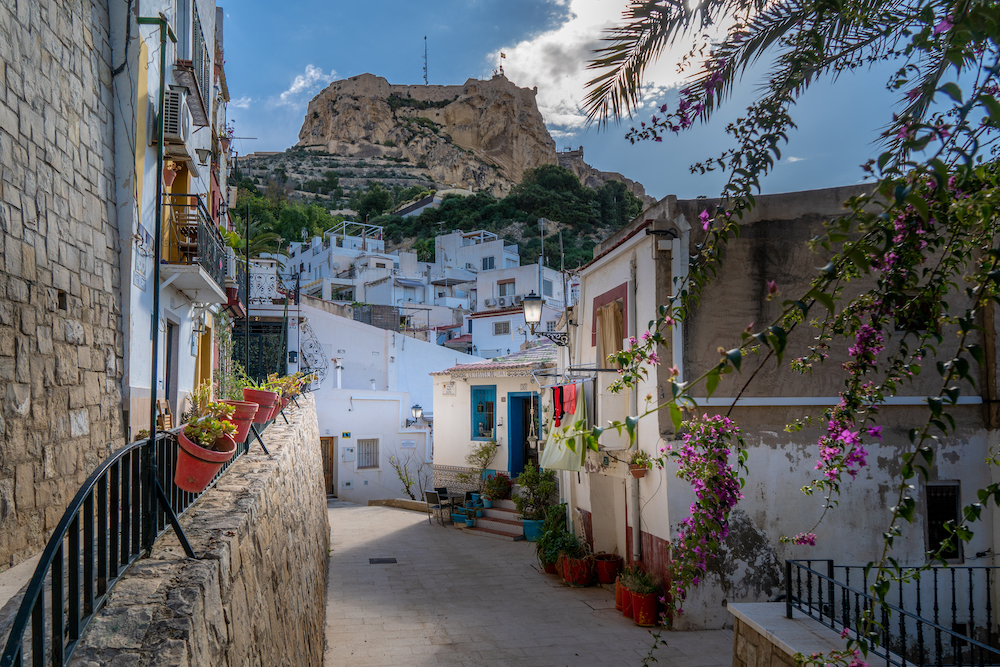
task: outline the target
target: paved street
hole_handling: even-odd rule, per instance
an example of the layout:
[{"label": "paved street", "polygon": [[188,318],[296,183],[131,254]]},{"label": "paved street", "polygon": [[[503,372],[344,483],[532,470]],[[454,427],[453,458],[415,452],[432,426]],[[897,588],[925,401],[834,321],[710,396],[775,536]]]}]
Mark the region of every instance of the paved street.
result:
[{"label": "paved street", "polygon": [[[330,500],[328,512],[332,532],[327,603],[325,667],[406,666],[572,667],[598,665],[639,666],[651,642],[649,633],[615,611],[613,593],[598,587],[575,589],[563,585],[555,576],[539,572],[530,543],[501,541],[462,533],[459,529],[432,524],[420,513],[381,507],[368,507]],[[732,631],[663,633],[670,645],[656,649],[657,664],[678,667],[729,667],[732,662]],[[369,564],[369,558],[396,558],[398,564]]]}]

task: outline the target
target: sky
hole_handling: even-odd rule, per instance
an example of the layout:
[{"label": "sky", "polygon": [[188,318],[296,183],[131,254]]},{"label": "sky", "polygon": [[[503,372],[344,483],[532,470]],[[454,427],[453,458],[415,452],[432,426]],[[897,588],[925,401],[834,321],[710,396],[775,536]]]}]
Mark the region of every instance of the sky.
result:
[{"label": "sky", "polygon": [[[235,124],[235,148],[241,154],[257,151],[281,151],[295,144],[308,102],[330,82],[368,72],[383,77],[393,84],[420,84],[424,76],[424,38],[426,34],[428,78],[430,84],[461,84],[470,78],[490,78],[503,51],[505,76],[521,87],[537,87],[538,106],[558,149],[584,147],[584,160],[599,170],[619,172],[645,186],[647,193],[659,199],[669,194],[684,198],[718,195],[725,180],[721,174],[691,175],[688,166],[731,147],[724,126],[740,116],[759,87],[762,71],[751,72],[710,122],[659,142],[629,143],[624,134],[639,120],[647,120],[655,106],[675,103],[681,80],[674,60],[667,54],[649,70],[645,83],[647,108],[619,124],[600,129],[587,122],[582,107],[586,83],[594,74],[585,68],[606,29],[619,21],[626,0],[371,0],[364,2],[317,0],[287,0],[277,12],[273,0],[253,0],[224,4],[225,18],[225,65],[230,96],[229,117]],[[891,119],[894,97],[884,89],[892,68],[885,67],[842,76],[835,84],[815,85],[792,111],[797,127],[782,150],[783,159],[761,185],[764,194],[853,184],[864,178],[860,165],[878,151],[875,142],[880,128]]]}]

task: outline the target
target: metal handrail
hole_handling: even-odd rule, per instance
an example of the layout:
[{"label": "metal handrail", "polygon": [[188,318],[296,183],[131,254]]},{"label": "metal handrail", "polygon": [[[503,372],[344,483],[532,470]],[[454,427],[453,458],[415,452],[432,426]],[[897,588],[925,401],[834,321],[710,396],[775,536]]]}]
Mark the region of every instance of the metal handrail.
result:
[{"label": "metal handrail", "polygon": [[[186,263],[196,262],[207,272],[221,289],[225,287],[226,260],[225,243],[205,204],[201,195],[186,193],[163,193],[163,205],[169,209],[170,214],[167,218],[167,223],[170,227],[170,236],[164,247],[167,253],[165,260],[169,263]],[[179,218],[184,215],[188,216],[192,222],[196,222],[196,248],[194,252],[181,247],[181,236]]]},{"label": "metal handrail", "polygon": [[[899,604],[894,604],[886,600],[880,601],[867,590],[867,572],[863,590],[851,586],[849,582],[850,570],[867,571],[864,567],[835,566],[832,560],[787,561],[785,565],[785,594],[786,616],[791,619],[794,608],[833,630],[844,629],[860,638],[862,616],[871,613],[876,623],[869,637],[872,654],[884,659],[887,666],[960,665],[966,664],[983,666],[1000,664],[1000,648],[973,638],[973,618],[972,571],[983,571],[986,576],[986,642],[992,642],[992,587],[989,576],[1000,572],[1000,567],[962,567],[932,568],[933,577],[934,619],[922,616],[919,574],[924,568],[902,568],[901,575],[915,577],[917,613],[904,608],[904,588],[901,582],[896,582]],[[951,591],[953,628],[942,625],[938,613],[937,571],[951,571],[953,584],[956,571],[969,571],[969,619],[966,632],[957,631],[955,586]],[[838,568],[844,570],[849,583],[839,582],[833,575]],[[934,637],[933,650],[925,644],[925,631]],[[826,574],[812,568],[813,563],[826,563]],[[806,588],[803,594],[803,574]]]},{"label": "metal handrail", "polygon": [[[154,444],[148,439],[132,442],[120,448],[98,466],[75,495],[61,518],[41,555],[11,627],[0,662],[0,667],[22,667],[24,662],[25,634],[30,628],[30,663],[38,667],[44,664],[66,665],[91,621],[107,601],[112,589],[133,563],[151,550],[154,543],[170,526],[174,527],[186,552],[193,555],[176,519],[213,486],[235,461],[249,450],[251,439],[262,431],[254,430],[206,488],[200,494],[183,491],[173,484],[178,448],[176,436],[183,425],[166,432],[158,432]],[[50,584],[51,609],[47,610],[45,597],[46,581]],[[150,469],[142,470],[143,460],[152,461]]]}]

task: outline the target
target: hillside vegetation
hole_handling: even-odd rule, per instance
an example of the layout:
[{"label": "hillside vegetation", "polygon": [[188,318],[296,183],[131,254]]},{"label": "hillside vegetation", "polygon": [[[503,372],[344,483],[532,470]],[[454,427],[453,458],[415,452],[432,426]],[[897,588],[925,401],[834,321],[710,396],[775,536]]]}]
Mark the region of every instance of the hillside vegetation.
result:
[{"label": "hillside vegetation", "polygon": [[[433,261],[433,240],[435,236],[457,230],[466,231],[489,230],[518,245],[522,264],[531,264],[537,260],[542,243],[539,237],[538,218],[544,218],[556,224],[546,226],[545,250],[546,264],[558,268],[560,263],[559,230],[562,234],[565,267],[574,268],[591,260],[594,244],[641,213],[644,204],[620,181],[610,181],[595,189],[583,186],[575,174],[566,168],[549,164],[526,171],[522,180],[501,200],[483,192],[468,197],[447,196],[439,208],[425,209],[420,215],[404,218],[386,213],[430,192],[423,186],[386,188],[374,181],[365,190],[353,192],[349,207],[360,214],[356,218],[384,227],[387,250],[408,249],[416,252],[420,261]],[[250,181],[245,179],[237,183],[240,187],[236,206],[232,212],[235,217],[244,216],[248,210],[252,220],[260,220],[262,228],[275,233],[286,240],[299,240],[305,236],[320,235],[345,217],[333,215],[321,204],[290,201],[284,188],[272,181],[263,193]],[[315,185],[333,192],[339,187],[334,174]]]}]

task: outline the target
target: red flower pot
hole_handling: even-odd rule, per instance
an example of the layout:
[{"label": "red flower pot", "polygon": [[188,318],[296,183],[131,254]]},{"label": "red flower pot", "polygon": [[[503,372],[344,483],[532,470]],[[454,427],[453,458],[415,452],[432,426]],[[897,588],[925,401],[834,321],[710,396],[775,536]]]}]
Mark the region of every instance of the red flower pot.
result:
[{"label": "red flower pot", "polygon": [[555,563],[543,563],[543,567],[545,572],[549,574],[557,574],[557,569]]},{"label": "red flower pot", "polygon": [[226,462],[230,460],[236,451],[236,442],[228,435],[222,437],[226,444],[226,451],[207,450],[189,439],[185,434],[185,428],[178,433],[178,440],[179,448],[174,480],[175,485],[182,490],[195,493],[199,493],[205,489]]},{"label": "red flower pot", "polygon": [[565,573],[566,563],[568,559],[564,554],[560,554],[557,559],[555,564],[556,572],[561,578],[565,579]]},{"label": "red flower pot", "polygon": [[612,554],[595,554],[597,578],[599,583],[604,584],[610,584],[615,582],[618,574],[622,566],[622,557]]},{"label": "red flower pot", "polygon": [[259,407],[253,419],[253,423],[262,424],[268,421],[278,398],[278,393],[270,391],[244,388],[243,393],[245,401],[257,403]]},{"label": "red flower pot", "polygon": [[246,401],[225,400],[224,403],[235,408],[233,416],[227,420],[237,426],[237,432],[233,437],[236,442],[241,443],[246,440],[252,421],[259,407],[257,403]]},{"label": "red flower pot", "polygon": [[624,617],[633,618],[633,613],[632,594],[630,590],[623,586],[622,587],[622,612]]},{"label": "red flower pot", "polygon": [[568,584],[575,586],[587,586],[593,584],[594,574],[594,563],[592,559],[588,558],[583,559],[571,558],[567,558],[565,568],[564,578]]},{"label": "red flower pot", "polygon": [[619,580],[615,580],[615,606],[617,611],[622,611],[623,607],[623,592],[624,588]]},{"label": "red flower pot", "polygon": [[638,479],[644,477],[647,469],[643,466],[639,465],[630,464],[629,468],[631,473],[633,477]]},{"label": "red flower pot", "polygon": [[659,595],[657,593],[643,594],[632,593],[631,597],[633,612],[633,619],[636,624],[640,626],[649,627],[656,625],[658,619],[657,608]]}]

